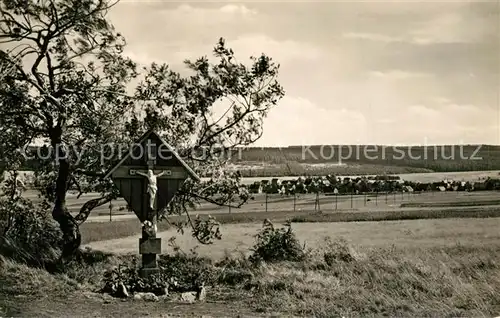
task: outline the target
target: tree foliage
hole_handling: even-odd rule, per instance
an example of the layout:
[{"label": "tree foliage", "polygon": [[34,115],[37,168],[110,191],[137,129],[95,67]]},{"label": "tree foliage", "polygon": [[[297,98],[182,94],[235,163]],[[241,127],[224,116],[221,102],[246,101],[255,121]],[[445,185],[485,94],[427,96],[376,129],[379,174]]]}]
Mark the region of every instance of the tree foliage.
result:
[{"label": "tree foliage", "polygon": [[257,264],[263,261],[266,262],[294,261],[300,261],[304,260],[306,256],[305,247],[301,245],[291,227],[291,223],[287,221],[282,228],[275,228],[273,224],[267,218],[263,223],[263,227],[255,237],[256,238],[256,242],[252,249],[252,253],[249,258],[250,261]]},{"label": "tree foliage", "polygon": [[[64,235],[63,256],[71,256],[80,243],[79,224],[85,221],[93,209],[116,198],[118,193],[111,180],[103,179],[104,172],[115,162],[103,159],[103,145],[131,144],[148,129],[154,129],[178,151],[198,173],[213,172],[209,182],[196,182],[188,179],[168,209],[160,213],[165,217],[172,213],[184,213],[203,199],[220,205],[232,202],[240,206],[249,196],[239,183],[238,175],[224,172],[225,160],[221,160],[221,154],[235,147],[248,145],[260,138],[262,131],[262,121],[271,107],[277,104],[284,92],[277,80],[279,66],[269,56],[252,57],[247,65],[237,61],[233,51],[220,38],[213,51],[213,60],[205,57],[192,61],[186,60],[185,65],[192,74],[188,76],[182,76],[165,64],[154,63],[139,70],[134,62],[123,54],[126,39],[108,22],[107,13],[115,5],[107,0],[1,0],[0,5],[0,43],[9,49],[0,50],[0,68],[2,79],[0,86],[0,154],[9,169],[26,158],[18,151],[35,140],[53,155],[48,159],[41,159],[36,175],[36,185],[42,197],[51,205],[53,218],[58,222]],[[76,217],[72,216],[66,207],[66,193],[74,187],[81,193],[98,191],[102,196],[85,203]],[[207,233],[218,233],[200,229],[194,231],[201,242],[208,243]],[[224,100],[228,105],[227,110],[215,118],[215,107]],[[201,222],[190,222],[195,227]],[[134,88],[133,79],[139,82]]]},{"label": "tree foliage", "polygon": [[61,233],[53,220],[51,219],[43,202],[36,204],[27,199],[22,197],[24,189],[18,180],[18,172],[14,171],[6,180],[2,188],[3,195],[0,199],[0,253],[3,255],[24,263],[37,266],[44,266],[53,262],[57,257],[57,252],[61,239]]}]

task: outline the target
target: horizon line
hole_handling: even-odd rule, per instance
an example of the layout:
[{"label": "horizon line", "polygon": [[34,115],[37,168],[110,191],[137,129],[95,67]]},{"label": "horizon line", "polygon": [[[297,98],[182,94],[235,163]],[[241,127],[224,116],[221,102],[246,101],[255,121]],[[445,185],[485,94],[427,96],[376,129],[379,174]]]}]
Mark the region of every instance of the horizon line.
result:
[{"label": "horizon line", "polygon": [[[268,148],[277,148],[275,149],[284,148],[311,147],[338,146],[364,146],[387,147],[427,147],[460,146],[475,146],[500,147],[500,144],[471,143],[463,144],[449,144],[445,143],[439,144],[385,144],[354,144],[356,143],[350,144],[344,143],[342,144],[321,144],[283,145],[266,145],[260,146],[254,145],[242,146],[244,145],[233,146],[236,148],[253,148],[257,149]],[[45,144],[41,145],[39,144],[31,144],[24,147],[39,147],[48,146]],[[130,144],[138,143],[134,142]]]}]

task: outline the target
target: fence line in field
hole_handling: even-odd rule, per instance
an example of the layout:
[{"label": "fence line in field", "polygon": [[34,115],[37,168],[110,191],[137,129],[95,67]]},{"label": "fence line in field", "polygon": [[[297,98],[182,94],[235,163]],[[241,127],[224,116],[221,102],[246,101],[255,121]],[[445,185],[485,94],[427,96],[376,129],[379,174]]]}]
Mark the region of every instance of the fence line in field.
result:
[{"label": "fence line in field", "polygon": [[[450,207],[449,202],[458,202],[457,206],[463,201],[462,205],[471,200],[470,194],[452,191],[438,192],[427,192],[385,191],[387,192],[364,193],[360,194],[350,193],[343,194],[325,193],[292,194],[286,195],[265,193],[254,195],[254,200],[250,200],[242,207],[238,209],[223,207],[218,207],[214,205],[207,206],[203,209],[213,213],[218,212],[222,212],[226,209],[233,213],[237,210],[242,213],[247,212],[293,211],[333,211],[391,207],[399,207],[403,203],[427,204],[436,205],[442,204],[442,207]],[[485,196],[483,202],[479,205],[500,205],[500,200],[490,193],[494,192],[496,196],[497,191],[485,191],[483,192],[474,192],[472,196],[476,196],[475,201],[481,196]],[[418,200],[422,195],[426,195],[427,200]]]},{"label": "fence line in field", "polygon": [[[500,205],[500,198],[496,199],[497,191],[465,192],[448,191],[440,192],[404,192],[388,191],[384,192],[362,193],[361,194],[349,193],[340,194],[330,193],[282,194],[271,194],[267,193],[253,194],[253,198],[241,207],[221,206],[210,203],[204,203],[191,213],[199,214],[232,213],[287,211],[317,211],[349,211],[394,208],[399,208],[402,203],[433,204],[443,203],[442,207],[448,206],[449,202],[467,202],[471,200],[477,202],[484,201],[479,205]],[[108,213],[110,223],[113,217],[122,214],[130,214],[122,204],[123,202],[114,201],[108,206],[104,207],[99,215],[103,217]],[[120,214],[120,210],[125,211]]]},{"label": "fence line in field", "polygon": [[[362,207],[377,206],[382,202],[387,204],[405,201],[409,201],[416,195],[411,192],[388,192],[356,194],[352,193],[344,194],[325,193],[293,194],[286,195],[274,194],[269,194],[265,193],[257,195],[262,197],[263,205],[262,213],[274,210],[288,210],[297,211],[299,206],[304,207],[299,210],[311,210],[315,211],[328,210],[340,210],[339,204],[348,205],[342,209],[354,209]],[[255,203],[250,201],[246,204],[258,204],[260,200]],[[298,204],[299,200],[306,201]],[[272,206],[278,204],[278,208]],[[231,211],[231,206],[228,210]]]}]

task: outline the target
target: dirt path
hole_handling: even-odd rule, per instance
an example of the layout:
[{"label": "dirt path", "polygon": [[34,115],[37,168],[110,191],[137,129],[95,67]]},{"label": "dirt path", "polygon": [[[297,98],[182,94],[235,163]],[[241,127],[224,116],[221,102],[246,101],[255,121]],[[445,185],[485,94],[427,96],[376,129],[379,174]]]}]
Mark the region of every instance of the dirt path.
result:
[{"label": "dirt path", "polygon": [[[5,313],[0,309],[0,316],[28,317],[45,318],[60,317],[134,317],[230,317],[261,317],[270,316],[256,312],[250,301],[234,299],[220,300],[216,301],[208,298],[205,302],[201,302],[190,304],[166,301],[148,302],[129,299],[125,300],[115,299],[91,293],[74,293],[65,296],[34,297],[20,297],[3,304],[4,307],[11,308],[11,312]],[[0,299],[0,307],[3,303]]]}]

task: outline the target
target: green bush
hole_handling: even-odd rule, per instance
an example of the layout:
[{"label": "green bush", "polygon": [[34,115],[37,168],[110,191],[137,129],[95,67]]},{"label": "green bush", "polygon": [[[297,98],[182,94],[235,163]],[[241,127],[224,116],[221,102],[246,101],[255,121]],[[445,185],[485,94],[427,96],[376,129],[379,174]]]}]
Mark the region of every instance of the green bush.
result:
[{"label": "green bush", "polygon": [[250,282],[254,279],[253,265],[248,259],[243,252],[240,252],[240,257],[232,257],[228,255],[224,258],[215,264],[218,270],[218,283],[221,284],[233,286],[238,285],[244,285]]},{"label": "green bush", "polygon": [[151,292],[157,295],[164,295],[167,288],[169,292],[181,292],[198,290],[200,286],[211,285],[215,285],[218,281],[217,271],[209,259],[201,258],[194,253],[190,255],[179,252],[173,255],[160,255],[158,261],[158,265],[160,269],[159,273],[145,278],[139,276],[139,262],[136,258],[130,263],[122,264],[116,268],[106,271],[104,275],[104,286],[100,291],[115,296],[123,296],[121,288],[125,287],[129,293],[142,292]]},{"label": "green bush", "polygon": [[139,292],[151,292],[157,295],[164,295],[169,285],[168,278],[162,273],[149,276],[145,278],[140,277],[137,268],[137,260],[131,264],[123,264],[111,270],[105,272],[103,281],[104,285],[101,292],[120,297],[124,295],[121,288],[125,287],[127,291],[132,293]]},{"label": "green bush", "polygon": [[355,261],[355,257],[352,250],[349,247],[348,243],[345,239],[341,238],[335,241],[331,241],[331,239],[327,238],[326,252],[323,253],[324,260],[327,265],[332,266],[341,262],[348,263]]},{"label": "green bush", "polygon": [[300,243],[292,230],[290,222],[287,222],[283,228],[274,228],[273,224],[268,220],[264,220],[263,228],[256,236],[256,243],[252,248],[252,254],[249,259],[254,264],[258,263],[262,261],[269,262],[292,261],[301,261],[305,259],[306,253],[304,247],[300,245]]},{"label": "green bush", "polygon": [[52,219],[47,207],[40,204],[35,206],[31,201],[21,197],[22,191],[15,184],[15,177],[13,176],[5,181],[3,193],[0,197],[0,254],[19,262],[34,266],[43,266],[53,263],[59,256],[62,240],[62,234],[57,225]]},{"label": "green bush", "polygon": [[177,254],[171,255],[166,254],[159,257],[158,263],[162,273],[172,281],[172,284],[169,290],[182,292],[195,290],[203,285],[214,285],[217,281],[217,274],[211,260],[207,258],[199,257],[194,251],[191,255],[178,252]]}]

